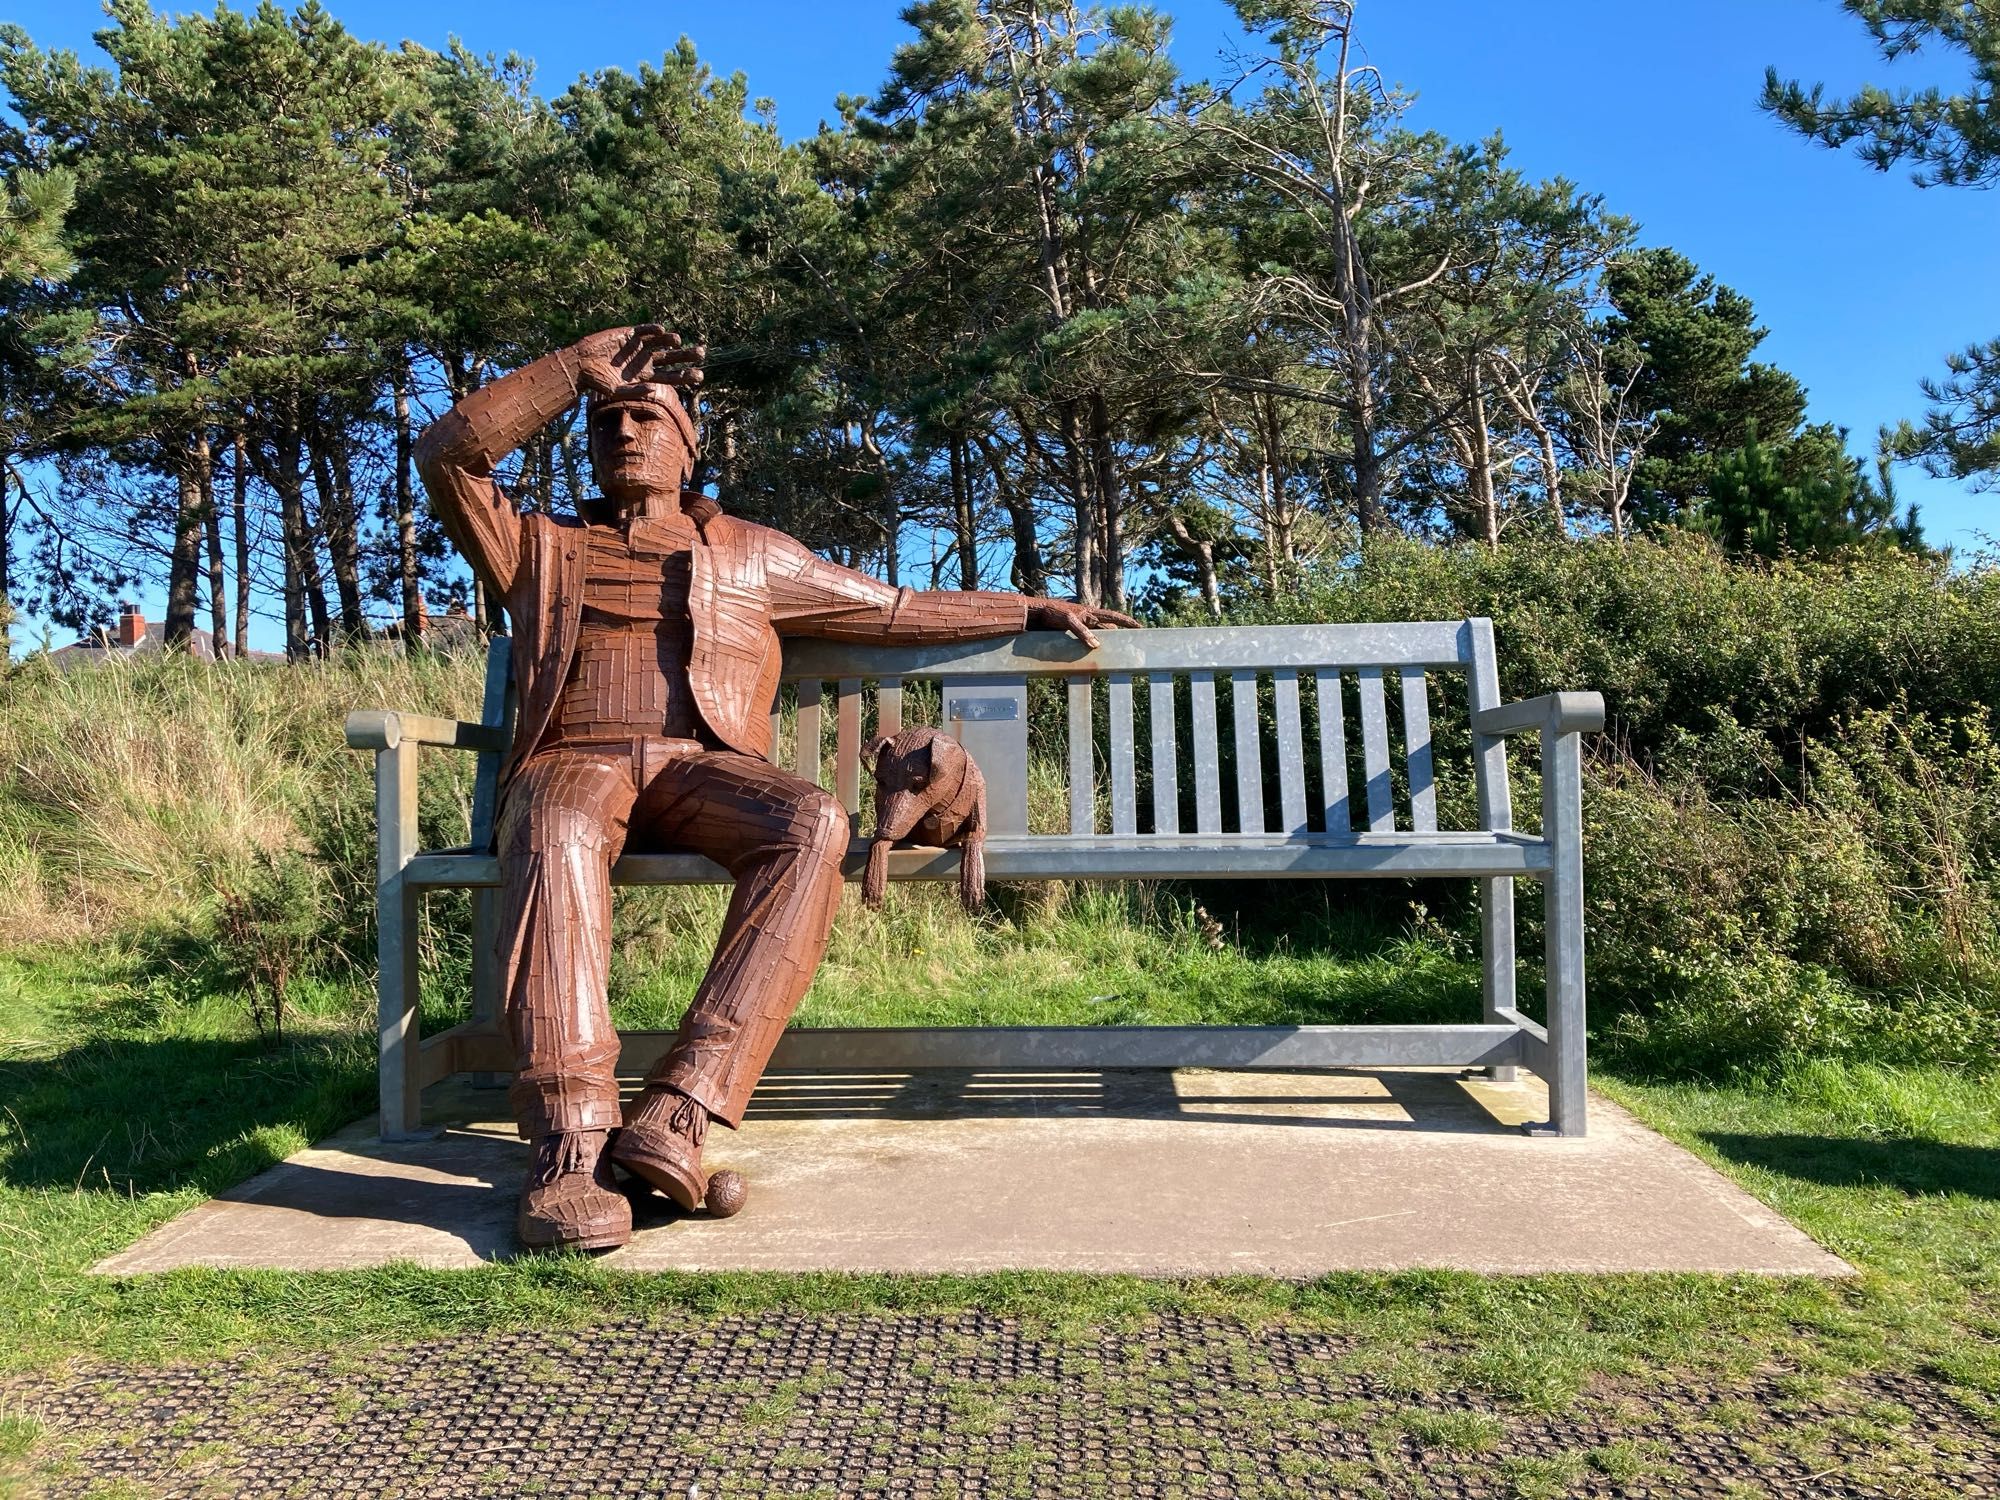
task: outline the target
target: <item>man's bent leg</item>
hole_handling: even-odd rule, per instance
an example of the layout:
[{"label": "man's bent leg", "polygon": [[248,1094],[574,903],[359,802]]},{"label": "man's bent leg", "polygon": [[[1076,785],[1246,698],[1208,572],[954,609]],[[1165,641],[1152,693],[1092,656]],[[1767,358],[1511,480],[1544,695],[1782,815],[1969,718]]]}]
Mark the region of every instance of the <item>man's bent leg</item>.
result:
[{"label": "man's bent leg", "polygon": [[610,869],[622,848],[636,791],[628,758],[560,750],[539,756],[522,769],[510,788],[499,832],[502,897],[498,937],[507,1021],[518,1057],[511,1099],[523,1138],[614,1129],[620,1122],[615,1068],[620,1045],[608,1011],[607,986],[611,938]]},{"label": "man's bent leg", "polygon": [[671,763],[647,789],[637,815],[645,839],[701,852],[727,868],[737,881],[709,970],[681,1024],[675,1044],[647,1078],[696,1100],[714,1117],[734,1128],[792,1012],[809,986],[826,946],[840,899],[840,865],[852,832],[848,814],[830,793],[757,757],[716,751]]}]

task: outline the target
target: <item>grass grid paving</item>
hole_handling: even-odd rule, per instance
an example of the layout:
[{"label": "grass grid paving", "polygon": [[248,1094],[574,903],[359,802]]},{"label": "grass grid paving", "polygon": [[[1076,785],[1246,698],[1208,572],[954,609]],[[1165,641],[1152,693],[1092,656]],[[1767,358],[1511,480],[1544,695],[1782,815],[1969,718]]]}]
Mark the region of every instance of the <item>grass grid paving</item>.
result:
[{"label": "grass grid paving", "polygon": [[633,1318],[578,1330],[528,1332],[293,1357],[254,1355],[161,1369],[83,1368],[7,1391],[5,1406],[38,1433],[26,1492],[60,1496],[719,1496],[1132,1497],[1355,1495],[1531,1499],[1547,1496],[2000,1496],[1995,1437],[1926,1374],[1877,1371],[1817,1381],[1768,1370],[1741,1380],[1683,1385],[1604,1377],[1559,1410],[1532,1410],[1472,1388],[1413,1389],[1360,1342],[1329,1332],[1168,1312],[1129,1327],[1047,1325],[975,1312],[891,1316],[769,1312],[673,1323]]}]

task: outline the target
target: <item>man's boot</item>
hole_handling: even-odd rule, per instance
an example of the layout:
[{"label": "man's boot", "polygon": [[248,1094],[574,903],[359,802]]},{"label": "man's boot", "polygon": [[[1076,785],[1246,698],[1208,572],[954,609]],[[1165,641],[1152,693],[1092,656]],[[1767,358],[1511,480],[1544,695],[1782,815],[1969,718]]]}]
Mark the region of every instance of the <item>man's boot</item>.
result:
[{"label": "man's boot", "polygon": [[657,1086],[646,1089],[627,1109],[625,1123],[609,1155],[621,1166],[669,1197],[681,1208],[692,1212],[703,1200],[708,1183],[700,1164],[700,1153],[709,1123],[708,1111],[695,1100],[672,1089]]},{"label": "man's boot", "polygon": [[589,1130],[547,1134],[537,1141],[534,1161],[521,1195],[516,1234],[523,1247],[532,1250],[608,1250],[627,1244],[632,1234],[631,1205],[615,1184],[606,1147],[609,1131]]}]

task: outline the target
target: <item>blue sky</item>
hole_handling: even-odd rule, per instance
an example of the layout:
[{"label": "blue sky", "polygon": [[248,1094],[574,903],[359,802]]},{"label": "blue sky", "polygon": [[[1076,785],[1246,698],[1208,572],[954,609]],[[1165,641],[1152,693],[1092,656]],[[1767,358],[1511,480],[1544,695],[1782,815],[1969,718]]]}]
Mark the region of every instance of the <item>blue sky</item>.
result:
[{"label": "blue sky", "polygon": [[[1752,299],[1770,334],[1761,355],[1800,376],[1810,392],[1812,418],[1849,426],[1855,451],[1870,451],[1879,424],[1921,412],[1919,378],[1939,371],[1945,352],[2000,333],[2000,279],[1992,275],[2000,194],[1916,187],[1784,133],[1754,106],[1766,64],[1844,92],[1863,82],[1956,82],[1949,58],[1921,57],[1889,68],[1835,0],[1685,0],[1669,6],[1608,0],[1530,0],[1502,8],[1488,0],[1361,0],[1359,32],[1374,65],[1419,96],[1410,123],[1467,139],[1502,130],[1525,172],[1568,177],[1639,223],[1644,242],[1671,245]],[[410,0],[325,0],[357,35],[438,46],[453,34],[477,51],[517,51],[536,60],[541,88],[554,93],[581,73],[657,59],[685,33],[718,71],[746,73],[753,93],[774,100],[786,135],[810,134],[841,93],[870,93],[906,32],[896,0],[734,0],[545,4],[499,0],[473,5]],[[2000,527],[2000,498],[1903,471],[1900,493],[1921,502],[1929,536],[1971,552]],[[1242,37],[1222,0],[1174,0],[1176,59],[1187,76],[1223,76]],[[74,47],[89,57],[101,13],[89,0],[14,0],[11,17],[42,45]]]}]

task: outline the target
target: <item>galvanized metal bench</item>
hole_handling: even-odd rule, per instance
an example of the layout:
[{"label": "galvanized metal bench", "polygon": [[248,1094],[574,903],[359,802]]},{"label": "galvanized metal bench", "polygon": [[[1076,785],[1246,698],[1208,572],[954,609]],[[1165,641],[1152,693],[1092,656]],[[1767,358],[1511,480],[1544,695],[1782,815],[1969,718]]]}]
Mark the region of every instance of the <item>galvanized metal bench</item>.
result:
[{"label": "galvanized metal bench", "polygon": [[[1603,700],[1587,692],[1500,703],[1491,621],[1105,631],[1095,652],[1056,632],[944,647],[868,648],[813,641],[789,642],[783,668],[790,753],[782,753],[775,704],[772,759],[823,785],[823,718],[833,683],[833,787],[861,830],[863,725],[890,733],[903,724],[906,683],[937,678],[943,724],[971,750],[989,785],[989,881],[1469,877],[1480,886],[1484,1015],[1452,1025],[792,1029],[781,1042],[773,1067],[813,1069],[944,1067],[1034,1070],[1196,1066],[1242,1069],[1439,1065],[1531,1070],[1549,1083],[1552,1133],[1582,1136],[1586,1121],[1579,735],[1603,727]],[[491,851],[498,765],[511,728],[507,640],[489,651],[483,720],[474,724],[377,709],[348,716],[347,743],[375,751],[378,825],[380,1106],[385,1140],[419,1129],[421,1089],[453,1074],[511,1069],[492,950],[499,862]],[[475,890],[472,1018],[433,1037],[418,1036],[415,919],[421,893],[445,887]],[[417,755],[427,745],[479,753],[469,846],[426,853],[417,847]],[[1066,706],[1067,832],[1028,831],[1030,682],[1056,678]],[[1467,694],[1476,827],[1440,829],[1429,693],[1434,689]],[[1546,886],[1546,1027],[1516,1010],[1514,881],[1538,880]],[[1539,834],[1513,828],[1505,737],[1532,730],[1540,735],[1543,807]],[[619,885],[727,883],[725,871],[695,854],[626,854],[613,870]],[[891,856],[892,880],[955,879],[957,854],[912,848]],[[625,1032],[620,1067],[640,1071],[660,1055],[672,1033]],[[846,874],[858,880],[867,845],[856,836]],[[1134,704],[1148,724],[1143,782]],[[1227,695],[1229,735],[1218,730],[1218,703]]]}]

